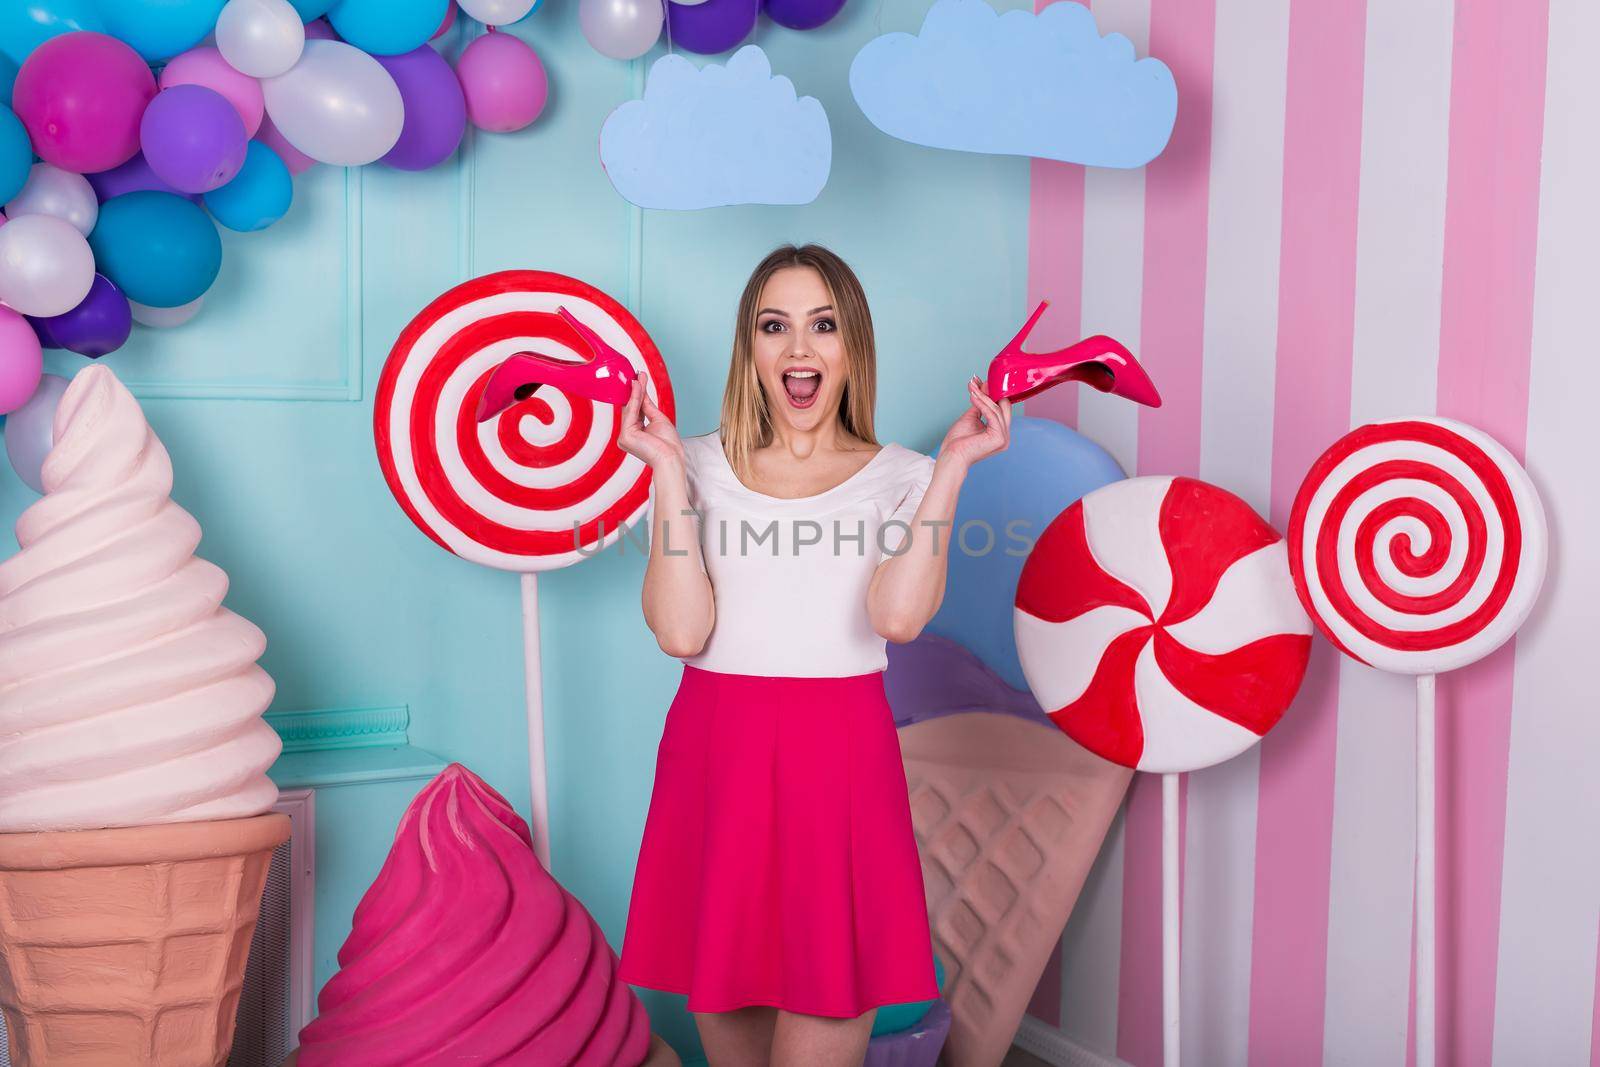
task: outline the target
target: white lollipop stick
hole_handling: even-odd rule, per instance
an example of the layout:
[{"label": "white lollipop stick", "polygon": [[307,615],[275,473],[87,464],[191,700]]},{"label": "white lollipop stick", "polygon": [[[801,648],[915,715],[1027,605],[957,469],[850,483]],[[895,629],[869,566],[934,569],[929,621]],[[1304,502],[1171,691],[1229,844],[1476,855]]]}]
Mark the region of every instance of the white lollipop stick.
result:
[{"label": "white lollipop stick", "polygon": [[529,572],[521,575],[521,590],[525,669],[525,686],[530,776],[530,809],[535,852],[541,864],[547,871],[551,869],[551,852],[547,770],[542,693],[542,673],[537,585],[537,574]]},{"label": "white lollipop stick", "polygon": [[1165,772],[1162,776],[1163,800],[1162,854],[1163,910],[1163,1067],[1178,1067],[1180,1055],[1180,943],[1179,828],[1179,775]]},{"label": "white lollipop stick", "polygon": [[1436,813],[1435,760],[1435,675],[1424,674],[1417,677],[1416,852],[1415,888],[1416,898],[1416,1067],[1430,1067],[1435,1061]]}]

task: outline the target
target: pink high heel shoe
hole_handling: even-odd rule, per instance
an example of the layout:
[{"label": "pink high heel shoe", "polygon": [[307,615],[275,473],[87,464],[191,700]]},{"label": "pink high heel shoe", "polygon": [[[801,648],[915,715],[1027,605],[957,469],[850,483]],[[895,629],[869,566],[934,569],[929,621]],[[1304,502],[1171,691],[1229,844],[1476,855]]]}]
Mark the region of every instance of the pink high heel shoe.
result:
[{"label": "pink high heel shoe", "polygon": [[1062,382],[1076,380],[1102,391],[1153,407],[1161,407],[1162,400],[1151,379],[1130,351],[1115,339],[1102,335],[1092,336],[1054,352],[1032,353],[1022,351],[1022,345],[1048,305],[1048,301],[1042,301],[1018,333],[991,362],[987,374],[988,395],[995,400],[1008,399],[1017,402]]},{"label": "pink high heel shoe", "polygon": [[476,414],[478,423],[493,418],[518,401],[526,399],[542,385],[552,386],[572,396],[620,406],[628,401],[637,373],[631,362],[562,306],[556,312],[590,349],[593,359],[582,362],[559,359],[533,352],[518,352],[507,358],[491,375],[480,398]]}]

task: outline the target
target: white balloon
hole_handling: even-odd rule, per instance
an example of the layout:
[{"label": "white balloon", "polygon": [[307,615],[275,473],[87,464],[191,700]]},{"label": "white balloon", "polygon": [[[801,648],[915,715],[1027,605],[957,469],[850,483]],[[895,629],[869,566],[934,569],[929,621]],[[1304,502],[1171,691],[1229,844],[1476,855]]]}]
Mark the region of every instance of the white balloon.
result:
[{"label": "white balloon", "polygon": [[306,42],[301,59],[286,73],[262,80],[266,109],[278,131],[299,151],[317,161],[339,166],[358,166],[373,162],[387,153],[399,139],[405,117],[402,96],[392,77],[373,57],[344,42],[315,39]]},{"label": "white balloon", "polygon": [[69,384],[68,379],[52,374],[43,374],[32,398],[7,416],[3,436],[8,459],[19,477],[36,493],[45,493],[42,481],[42,466],[54,444],[54,417],[60,401]]},{"label": "white balloon", "polygon": [[227,63],[242,73],[257,78],[276,77],[291,69],[301,57],[305,43],[304,25],[294,7],[286,0],[229,0],[219,15],[215,29],[216,45]]},{"label": "white balloon", "polygon": [[620,60],[631,60],[649,51],[659,40],[665,17],[661,0],[579,0],[579,28],[594,49],[607,57]]},{"label": "white balloon", "polygon": [[484,24],[494,26],[506,25],[517,21],[528,15],[534,6],[535,0],[457,0],[459,6],[464,13]]},{"label": "white balloon", "polygon": [[182,325],[194,318],[201,308],[203,297],[198,297],[191,302],[173,307],[160,308],[147,306],[133,301],[128,301],[134,321],[148,327],[157,328],[170,328]]},{"label": "white balloon", "polygon": [[51,215],[33,214],[11,219],[0,230],[0,299],[21,313],[38,317],[59,315],[71,310],[84,300],[93,284],[95,271],[93,254],[83,234],[68,221]]},{"label": "white balloon", "polygon": [[92,185],[83,175],[59,168],[49,163],[41,162],[33,164],[26,183],[14,199],[4,205],[7,217],[12,219],[34,214],[51,216],[65,220],[86,236],[93,230],[98,216],[98,201]]}]

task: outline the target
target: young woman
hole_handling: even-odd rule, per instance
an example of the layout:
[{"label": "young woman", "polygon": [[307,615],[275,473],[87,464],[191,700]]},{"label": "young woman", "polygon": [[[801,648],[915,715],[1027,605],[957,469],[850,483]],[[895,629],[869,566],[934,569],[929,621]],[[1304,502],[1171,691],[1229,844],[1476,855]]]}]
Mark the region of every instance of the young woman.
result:
[{"label": "young woman", "polygon": [[968,408],[947,432],[936,459],[874,438],[875,348],[870,314],[860,283],[844,262],[823,247],[780,247],[758,264],[741,297],[719,430],[684,440],[644,393],[641,379],[623,411],[619,445],[654,469],[653,535],[642,595],[644,616],[663,650],[686,664],[666,719],[621,954],[620,977],[630,984],[686,994],[712,1067],[852,1067],[862,1062],[877,1006],[937,997],[924,891],[897,736],[882,683],[886,641],[912,640],[941,605],[956,498],[970,464],[1008,447],[1011,404],[992,402],[975,376],[968,384]]}]

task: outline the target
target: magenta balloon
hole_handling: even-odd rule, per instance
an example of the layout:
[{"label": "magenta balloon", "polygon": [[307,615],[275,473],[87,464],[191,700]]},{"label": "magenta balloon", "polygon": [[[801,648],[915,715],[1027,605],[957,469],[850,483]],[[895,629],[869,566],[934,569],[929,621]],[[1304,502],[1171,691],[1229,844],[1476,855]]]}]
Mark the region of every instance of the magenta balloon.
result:
[{"label": "magenta balloon", "polygon": [[767,15],[776,23],[790,29],[803,31],[817,28],[832,19],[844,7],[844,0],[763,0]]},{"label": "magenta balloon", "polygon": [[401,170],[420,170],[429,168],[449,157],[458,147],[465,131],[467,114],[464,94],[454,71],[440,54],[425,44],[409,52],[393,56],[377,55],[373,56],[389,73],[400,90],[404,106],[404,120],[401,134],[394,147],[380,161]]},{"label": "magenta balloon", "polygon": [[142,191],[156,191],[172,193],[199,202],[198,194],[184,193],[174,188],[155,174],[141,152],[117,168],[87,176],[100,202],[131,192]]},{"label": "magenta balloon", "polygon": [[264,97],[259,81],[240,72],[226,62],[217,48],[204,46],[192,49],[170,60],[162,71],[158,84],[164,90],[180,84],[200,85],[218,92],[232,104],[244,125],[247,137],[253,137],[260,127],[264,113]]},{"label": "magenta balloon", "polygon": [[155,174],[183,193],[204,193],[220,187],[237,175],[244,162],[248,141],[242,120],[227,99],[214,90],[198,85],[184,84],[160,91],[147,108],[141,123],[141,142],[145,157]]},{"label": "magenta balloon", "polygon": [[429,40],[436,40],[450,30],[456,20],[457,6],[454,0],[448,0],[445,15],[439,27]]},{"label": "magenta balloon", "polygon": [[256,139],[274,151],[282,159],[292,175],[298,175],[317,163],[315,159],[306,155],[289,143],[276,126],[269,115],[265,117]]},{"label": "magenta balloon", "polygon": [[140,121],[148,103],[156,94],[156,82],[147,64],[131,47],[116,38],[90,31],[75,31],[46,40],[29,55],[18,73],[13,92],[13,108],[27,128],[36,153],[46,161],[67,170],[87,174],[108,170],[129,160],[140,148]]},{"label": "magenta balloon", "polygon": [[753,30],[757,22],[758,6],[757,0],[705,0],[701,3],[690,5],[668,2],[668,34],[672,43],[693,52],[710,55],[727,51],[740,44]]},{"label": "magenta balloon", "polygon": [[40,340],[34,329],[23,316],[8,307],[0,306],[0,414],[9,413],[20,407],[32,397],[39,384],[42,373],[42,352]]},{"label": "magenta balloon", "polygon": [[475,126],[493,132],[509,132],[529,125],[544,108],[548,94],[548,82],[542,63],[531,47],[513,34],[501,31],[487,34],[472,41],[457,60],[456,72],[465,97],[468,117]]}]

